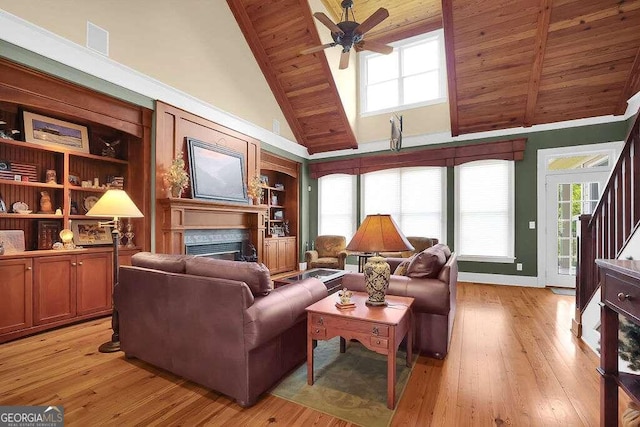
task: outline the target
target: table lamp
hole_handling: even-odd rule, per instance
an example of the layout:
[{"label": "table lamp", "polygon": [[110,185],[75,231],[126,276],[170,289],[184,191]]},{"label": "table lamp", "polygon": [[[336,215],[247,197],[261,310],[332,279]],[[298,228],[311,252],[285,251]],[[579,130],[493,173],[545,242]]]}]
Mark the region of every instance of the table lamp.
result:
[{"label": "table lamp", "polygon": [[[119,237],[119,219],[124,217],[133,218],[143,217],[142,213],[136,206],[124,190],[116,189],[110,189],[104,194],[86,214],[86,216],[95,217],[113,217],[113,221],[99,222],[99,227],[112,226],[113,250],[113,286],[115,287],[119,281],[119,262],[118,257]],[[113,301],[113,292],[112,294],[112,305],[113,309],[112,320],[112,326],[113,332],[111,341],[104,343],[99,347],[99,351],[105,353],[115,352],[120,350],[119,332],[119,318],[117,309]]]},{"label": "table lamp", "polygon": [[390,266],[383,257],[379,256],[379,252],[413,250],[414,248],[402,233],[393,219],[390,215],[378,214],[367,216],[346,248],[347,250],[372,253],[376,255],[370,258],[364,267],[364,273],[366,289],[369,295],[366,305],[381,306],[386,305],[385,296],[389,284],[390,272]]}]

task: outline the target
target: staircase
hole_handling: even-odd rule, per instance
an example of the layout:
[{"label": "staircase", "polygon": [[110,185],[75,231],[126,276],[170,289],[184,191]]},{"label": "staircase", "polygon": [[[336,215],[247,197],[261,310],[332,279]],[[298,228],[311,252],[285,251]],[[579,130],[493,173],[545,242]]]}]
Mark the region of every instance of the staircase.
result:
[{"label": "staircase", "polygon": [[601,197],[593,213],[580,216],[579,259],[576,280],[576,306],[572,329],[576,336],[581,336],[582,314],[601,284],[595,258],[617,259],[640,224],[640,114],[638,114],[619,158],[602,193]]}]

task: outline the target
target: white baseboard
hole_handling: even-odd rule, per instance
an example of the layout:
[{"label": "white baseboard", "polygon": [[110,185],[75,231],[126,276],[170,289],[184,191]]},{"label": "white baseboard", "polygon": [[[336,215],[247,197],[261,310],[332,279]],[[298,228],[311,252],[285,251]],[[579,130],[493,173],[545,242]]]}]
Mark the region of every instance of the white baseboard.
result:
[{"label": "white baseboard", "polygon": [[488,284],[505,285],[515,286],[536,287],[545,287],[538,284],[538,278],[534,276],[528,276],[506,275],[481,273],[459,272],[458,275],[458,281]]}]

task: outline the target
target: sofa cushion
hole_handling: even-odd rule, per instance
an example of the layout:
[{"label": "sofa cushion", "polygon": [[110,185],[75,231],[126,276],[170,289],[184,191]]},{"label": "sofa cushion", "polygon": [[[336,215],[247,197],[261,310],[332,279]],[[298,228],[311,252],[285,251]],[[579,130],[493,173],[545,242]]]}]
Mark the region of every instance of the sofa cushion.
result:
[{"label": "sofa cushion", "polygon": [[185,260],[193,258],[193,256],[187,255],[155,254],[148,252],[140,252],[132,255],[131,262],[132,266],[157,270],[173,273],[185,273]]},{"label": "sofa cushion", "polygon": [[198,257],[185,260],[187,274],[202,276],[213,277],[239,281],[246,283],[249,287],[253,295],[264,295],[269,293],[272,289],[272,283],[268,269],[264,264],[260,264],[253,262],[242,262]]},{"label": "sofa cushion", "polygon": [[440,248],[434,247],[430,247],[419,253],[414,256],[409,264],[407,271],[407,276],[417,278],[426,278],[424,277],[432,278],[436,277],[446,262],[445,252]]},{"label": "sofa cushion", "polygon": [[432,247],[440,249],[444,252],[446,258],[448,259],[451,255],[451,251],[449,247],[446,244],[440,243],[437,244]]},{"label": "sofa cushion", "polygon": [[413,259],[413,255],[412,257],[408,258],[404,261],[403,261],[397,266],[395,270],[392,274],[394,275],[405,276],[407,275],[407,271],[410,264]]}]

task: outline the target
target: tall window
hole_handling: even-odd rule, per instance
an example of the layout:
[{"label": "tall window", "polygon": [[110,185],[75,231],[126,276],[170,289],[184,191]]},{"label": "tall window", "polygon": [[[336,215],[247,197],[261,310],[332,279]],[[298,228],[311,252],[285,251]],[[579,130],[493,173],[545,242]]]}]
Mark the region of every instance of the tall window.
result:
[{"label": "tall window", "polygon": [[455,247],[461,259],[480,261],[503,262],[513,262],[514,258],[514,165],[513,161],[494,160],[483,160],[464,164],[456,167],[456,243]]},{"label": "tall window", "polygon": [[385,55],[365,51],[360,54],[360,91],[361,113],[380,113],[391,110],[395,111],[400,107],[413,107],[436,102],[444,101],[446,97],[446,70],[444,58],[443,31],[439,30],[424,36],[420,36],[402,41],[394,44],[394,50],[391,54]]},{"label": "tall window", "polygon": [[391,214],[404,234],[408,236],[436,237],[442,242],[446,239],[444,207],[445,181],[445,168],[431,167],[417,167],[385,170],[362,175],[362,208],[363,217],[369,214]]},{"label": "tall window", "polygon": [[335,174],[322,177],[318,180],[319,194],[319,224],[318,231],[320,235],[340,235],[345,236],[348,243],[355,233],[356,225],[356,200],[355,196],[356,190],[356,176],[343,174]]}]

